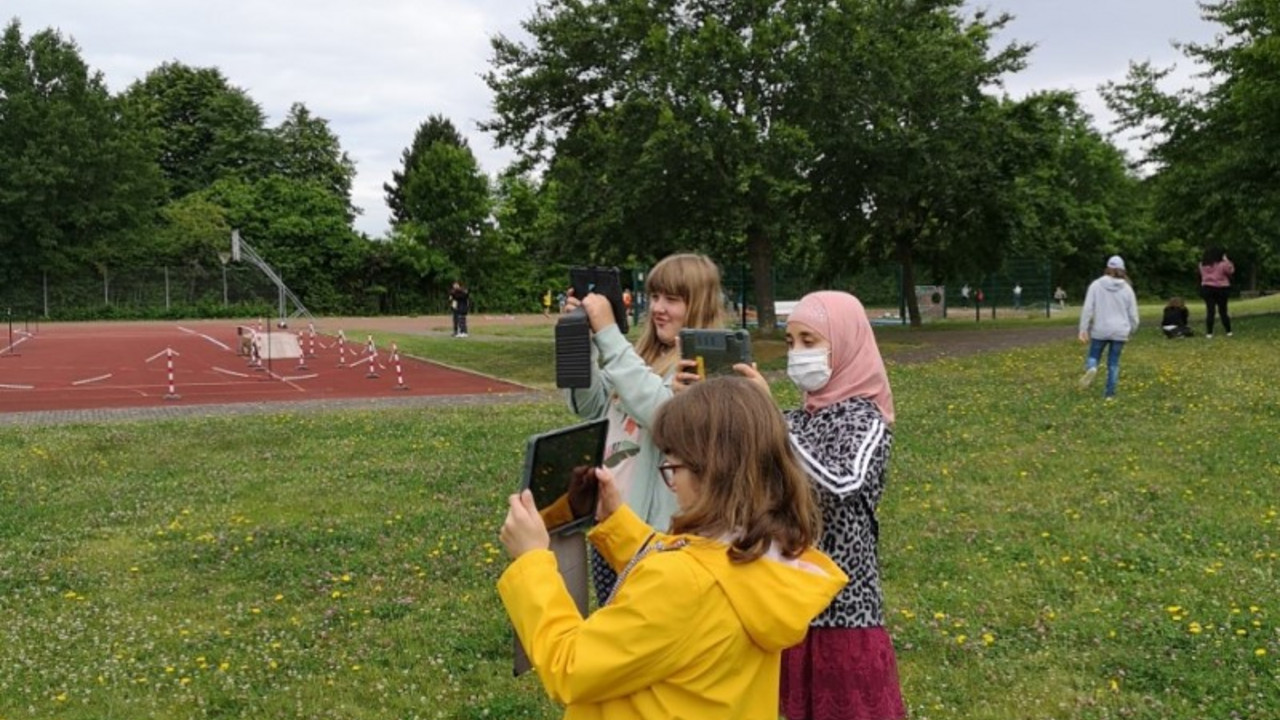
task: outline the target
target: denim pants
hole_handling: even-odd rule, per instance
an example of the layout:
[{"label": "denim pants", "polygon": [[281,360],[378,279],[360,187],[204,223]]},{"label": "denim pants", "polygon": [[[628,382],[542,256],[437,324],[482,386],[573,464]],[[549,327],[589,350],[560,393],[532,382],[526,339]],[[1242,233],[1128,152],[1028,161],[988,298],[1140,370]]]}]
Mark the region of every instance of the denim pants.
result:
[{"label": "denim pants", "polygon": [[1120,358],[1125,342],[1110,340],[1091,339],[1090,345],[1086,362],[1086,370],[1098,367],[1104,346],[1110,345],[1107,364],[1107,377],[1105,389],[1105,397],[1111,397],[1115,395],[1120,369]]}]

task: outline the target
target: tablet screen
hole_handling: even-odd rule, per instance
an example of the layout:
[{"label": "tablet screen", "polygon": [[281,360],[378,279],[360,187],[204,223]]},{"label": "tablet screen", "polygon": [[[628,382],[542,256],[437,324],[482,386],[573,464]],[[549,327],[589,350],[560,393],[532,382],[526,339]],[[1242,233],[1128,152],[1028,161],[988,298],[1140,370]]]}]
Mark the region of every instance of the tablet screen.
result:
[{"label": "tablet screen", "polygon": [[686,329],[682,329],[679,334],[682,360],[694,360],[697,364],[695,371],[703,380],[708,376],[733,374],[733,364],[742,363],[751,364],[750,335],[744,330]]},{"label": "tablet screen", "polygon": [[523,487],[531,491],[536,506],[546,522],[549,531],[565,531],[590,522],[594,515],[596,500],[596,485],[592,470],[602,464],[608,421],[603,419],[533,436],[528,441]]}]

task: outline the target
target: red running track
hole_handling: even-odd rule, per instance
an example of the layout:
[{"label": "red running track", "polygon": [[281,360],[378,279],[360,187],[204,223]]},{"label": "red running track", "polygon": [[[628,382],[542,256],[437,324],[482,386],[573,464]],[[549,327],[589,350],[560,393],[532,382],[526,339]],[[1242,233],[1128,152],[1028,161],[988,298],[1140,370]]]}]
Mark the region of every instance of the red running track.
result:
[{"label": "red running track", "polygon": [[[235,323],[199,321],[161,323],[115,323],[49,324],[25,332],[14,329],[12,347],[7,332],[0,340],[0,412],[210,404],[441,395],[469,395],[527,391],[522,386],[401,356],[401,369],[406,390],[397,390],[397,374],[387,348],[378,348],[378,379],[367,378],[369,364],[362,338],[346,344],[345,367],[340,367],[336,337],[316,335],[316,357],[305,358],[307,369],[298,368],[298,358],[271,360],[270,370],[257,371],[248,365],[248,358],[237,355],[238,337]],[[174,388],[179,399],[167,399],[169,384],[165,350],[174,350]],[[309,351],[309,340],[303,331],[302,347]]]}]

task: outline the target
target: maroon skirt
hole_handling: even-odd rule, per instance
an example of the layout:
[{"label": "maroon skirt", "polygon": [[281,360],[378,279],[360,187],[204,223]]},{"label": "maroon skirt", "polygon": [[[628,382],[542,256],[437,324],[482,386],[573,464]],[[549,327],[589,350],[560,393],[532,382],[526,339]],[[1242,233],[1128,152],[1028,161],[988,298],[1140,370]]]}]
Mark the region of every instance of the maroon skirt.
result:
[{"label": "maroon skirt", "polygon": [[784,651],[781,670],[780,711],[788,720],[899,720],[906,717],[892,641],[885,628],[819,628],[811,628],[802,644]]}]

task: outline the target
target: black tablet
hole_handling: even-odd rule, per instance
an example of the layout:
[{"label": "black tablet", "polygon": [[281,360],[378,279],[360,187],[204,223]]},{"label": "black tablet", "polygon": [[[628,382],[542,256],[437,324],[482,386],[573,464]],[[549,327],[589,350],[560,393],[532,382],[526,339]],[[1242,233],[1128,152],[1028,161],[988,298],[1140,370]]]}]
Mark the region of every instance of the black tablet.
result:
[{"label": "black tablet", "polygon": [[521,489],[530,489],[537,508],[547,523],[549,533],[563,533],[590,524],[594,517],[597,495],[597,487],[593,470],[602,464],[608,425],[608,419],[600,419],[532,436],[527,441],[526,457]]},{"label": "black tablet", "polygon": [[592,292],[602,294],[610,300],[616,324],[622,333],[628,333],[629,321],[623,299],[619,268],[613,267],[593,267],[575,267],[570,269],[570,279],[574,292],[574,296],[580,299]]},{"label": "black tablet", "polygon": [[710,376],[732,374],[734,365],[738,363],[750,364],[752,360],[749,333],[745,330],[699,329],[682,329],[679,334],[682,359],[697,361],[696,373],[703,379]]}]

